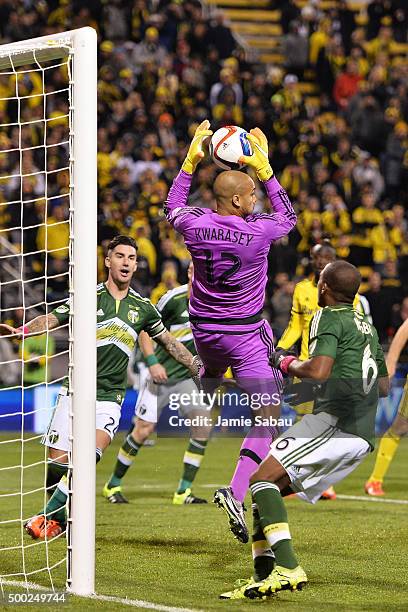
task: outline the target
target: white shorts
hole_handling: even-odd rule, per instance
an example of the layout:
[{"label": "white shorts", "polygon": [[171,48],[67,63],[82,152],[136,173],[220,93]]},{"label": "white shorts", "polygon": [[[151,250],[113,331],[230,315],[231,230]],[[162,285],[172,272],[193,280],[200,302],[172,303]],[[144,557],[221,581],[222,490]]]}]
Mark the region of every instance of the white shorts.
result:
[{"label": "white shorts", "polygon": [[[135,408],[135,415],[148,422],[153,423],[157,423],[164,408],[169,405],[171,410],[177,410],[183,416],[189,415],[193,411],[204,411],[209,412],[209,407],[199,400],[197,387],[192,379],[181,380],[173,384],[158,384],[153,382],[150,373],[142,384]],[[188,401],[188,396],[192,398],[191,402]],[[178,401],[183,399],[187,401]],[[180,397],[184,394],[184,398]]]},{"label": "white shorts", "polygon": [[370,453],[371,448],[368,442],[362,438],[345,432],[336,427],[337,418],[327,413],[306,414],[298,423],[287,430],[271,444],[270,454],[284,467],[290,478],[292,488],[300,498],[311,503],[315,503],[326,489],[344,478],[359,465],[362,460]]},{"label": "white shorts", "polygon": [[[65,451],[71,451],[70,434],[70,418],[71,398],[66,395],[58,395],[57,401],[47,431],[42,438],[41,443],[46,446]],[[118,428],[121,412],[121,408],[119,404],[109,401],[96,401],[96,429],[106,431],[112,440]]]}]

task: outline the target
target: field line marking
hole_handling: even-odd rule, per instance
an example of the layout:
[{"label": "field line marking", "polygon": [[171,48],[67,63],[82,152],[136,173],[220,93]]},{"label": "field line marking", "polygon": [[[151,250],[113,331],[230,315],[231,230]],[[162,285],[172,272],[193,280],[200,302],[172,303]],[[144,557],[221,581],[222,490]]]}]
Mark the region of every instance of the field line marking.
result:
[{"label": "field line marking", "polygon": [[[72,595],[82,597],[86,599],[119,603],[129,606],[155,610],[162,612],[199,612],[201,611],[188,608],[169,606],[141,600],[136,600],[113,596],[95,594],[93,595],[79,595],[66,591],[68,595]],[[26,582],[15,580],[9,580],[0,578],[0,585],[22,587],[28,590],[46,591],[50,591],[51,588],[31,582]]]},{"label": "field line marking", "polygon": [[363,496],[349,495],[341,494],[337,494],[337,499],[348,500],[360,501],[373,502],[378,502],[395,504],[404,505],[408,505],[408,500],[395,499],[379,497]]}]

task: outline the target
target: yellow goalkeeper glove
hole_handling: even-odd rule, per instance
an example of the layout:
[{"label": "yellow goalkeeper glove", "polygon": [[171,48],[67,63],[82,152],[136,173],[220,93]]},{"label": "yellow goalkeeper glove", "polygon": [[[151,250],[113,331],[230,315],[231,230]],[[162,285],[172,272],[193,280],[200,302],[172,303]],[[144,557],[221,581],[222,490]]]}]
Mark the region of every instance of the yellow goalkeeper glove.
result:
[{"label": "yellow goalkeeper glove", "polygon": [[266,137],[260,128],[257,127],[251,130],[247,136],[248,141],[251,143],[253,152],[252,156],[242,156],[239,158],[239,162],[247,165],[253,168],[256,172],[258,179],[264,182],[270,179],[273,175],[273,171],[268,158],[268,142]]},{"label": "yellow goalkeeper glove", "polygon": [[186,157],[181,168],[189,174],[193,174],[198,164],[204,156],[204,153],[202,149],[203,140],[209,136],[210,136],[214,133],[210,129],[210,123],[208,120],[204,120],[197,128],[191,143]]}]

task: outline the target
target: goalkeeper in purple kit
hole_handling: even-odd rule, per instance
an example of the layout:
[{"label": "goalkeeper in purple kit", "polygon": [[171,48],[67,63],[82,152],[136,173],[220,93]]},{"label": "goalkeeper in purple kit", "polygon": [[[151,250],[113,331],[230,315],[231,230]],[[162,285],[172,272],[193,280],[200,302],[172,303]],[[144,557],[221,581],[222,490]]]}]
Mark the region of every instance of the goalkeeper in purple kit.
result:
[{"label": "goalkeeper in purple kit", "polygon": [[[197,128],[181,170],[174,180],[165,205],[165,214],[172,226],[182,234],[193,260],[194,270],[189,310],[192,329],[197,350],[204,364],[201,379],[205,391],[215,390],[229,366],[240,388],[249,395],[262,393],[270,400],[259,410],[262,416],[280,416],[281,374],[269,365],[269,357],[273,349],[273,334],[268,322],[261,318],[267,275],[267,258],[271,244],[289,233],[296,224],[296,215],[287,194],[275,177],[269,163],[267,138],[259,128],[252,129],[247,137],[252,146],[253,154],[239,160],[254,169],[259,180],[263,181],[271,206],[271,213],[253,214],[256,198],[254,181],[245,173],[238,171],[221,171],[214,183],[216,211],[187,205],[192,176],[204,153],[202,149],[203,141],[212,134],[209,121],[205,120]],[[242,444],[238,464],[230,485],[215,492],[214,500],[227,514],[232,532],[242,542],[248,541],[248,533],[243,512],[243,501],[249,486],[249,478],[267,454],[272,440],[277,434],[276,427],[258,424],[253,426]]]}]

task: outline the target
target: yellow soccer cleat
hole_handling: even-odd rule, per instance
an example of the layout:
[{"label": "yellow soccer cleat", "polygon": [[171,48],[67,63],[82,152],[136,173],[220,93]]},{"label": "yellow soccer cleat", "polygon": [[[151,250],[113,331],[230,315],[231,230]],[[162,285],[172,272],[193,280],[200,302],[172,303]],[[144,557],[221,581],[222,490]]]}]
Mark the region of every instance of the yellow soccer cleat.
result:
[{"label": "yellow soccer cleat", "polygon": [[288,569],[281,566],[276,566],[269,576],[264,580],[253,585],[249,585],[245,590],[245,597],[252,598],[258,598],[264,596],[270,596],[277,592],[284,590],[301,590],[308,580],[306,574],[300,565],[294,569]]},{"label": "yellow soccer cleat", "polygon": [[[247,579],[238,579],[234,584],[234,588],[230,591],[220,594],[218,598],[225,600],[229,600],[246,599],[245,591],[252,585],[257,584],[253,577]],[[264,595],[263,598],[267,598]]]},{"label": "yellow soccer cleat", "polygon": [[122,491],[122,487],[118,486],[109,488],[107,482],[104,486],[102,493],[105,498],[111,503],[118,504],[125,504],[129,503],[127,499],[123,496]]},{"label": "yellow soccer cleat", "polygon": [[187,488],[183,493],[179,493],[175,492],[173,498],[173,505],[196,504],[206,504],[207,502],[205,499],[197,497],[191,493],[191,488]]}]

